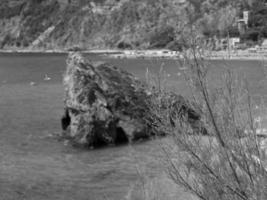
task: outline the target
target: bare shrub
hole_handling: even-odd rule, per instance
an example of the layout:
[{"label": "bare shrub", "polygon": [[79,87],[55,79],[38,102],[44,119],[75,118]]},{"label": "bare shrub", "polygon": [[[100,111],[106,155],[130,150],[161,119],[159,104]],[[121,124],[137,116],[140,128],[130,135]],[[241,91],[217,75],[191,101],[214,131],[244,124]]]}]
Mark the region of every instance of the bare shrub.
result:
[{"label": "bare shrub", "polygon": [[203,123],[209,135],[204,137],[201,131],[193,134],[189,123],[186,116],[172,116],[172,120],[175,124],[170,124],[170,120],[171,107],[164,105],[170,97],[169,92],[163,89],[165,81],[164,74],[161,70],[158,80],[148,75],[147,76],[148,81],[152,86],[154,93],[157,93],[152,109],[160,119],[159,127],[165,132],[171,134],[172,138],[171,142],[162,146],[165,154],[164,160],[166,163],[167,173],[175,183],[181,185],[200,199],[207,200],[211,199],[226,200],[263,200],[267,199],[267,176],[266,159],[266,149],[260,144],[264,143],[264,139],[257,137],[258,124],[255,122],[256,116],[254,101],[253,97],[249,91],[248,82],[229,69],[225,70],[221,77],[220,85],[216,87],[208,80],[208,73],[209,63],[205,60],[203,51],[198,48],[198,40],[191,40],[191,49],[187,51],[182,62],[190,71],[185,76],[192,90],[192,105],[195,105],[200,110]]}]

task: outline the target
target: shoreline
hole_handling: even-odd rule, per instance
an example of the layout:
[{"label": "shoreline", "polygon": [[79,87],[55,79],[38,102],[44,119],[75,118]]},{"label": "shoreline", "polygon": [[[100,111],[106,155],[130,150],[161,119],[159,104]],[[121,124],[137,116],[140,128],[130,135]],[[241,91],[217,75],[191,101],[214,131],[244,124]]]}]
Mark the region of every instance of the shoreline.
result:
[{"label": "shoreline", "polygon": [[[96,49],[94,50],[84,50],[79,52],[86,54],[97,54],[106,56],[111,58],[122,59],[149,58],[178,59],[182,59],[183,57],[182,53],[165,49],[145,50],[127,50],[105,49]],[[253,52],[249,52],[246,50],[239,50],[231,53],[229,57],[229,52],[225,51],[214,51],[209,53],[209,56],[205,56],[205,59],[210,60],[267,60],[267,51],[258,53]],[[11,49],[7,50],[0,49],[0,53],[7,54],[16,54],[14,53],[23,54],[32,54],[36,53],[55,54],[67,54],[74,51],[62,50],[63,49],[46,50],[33,50],[23,49],[15,50]]]}]

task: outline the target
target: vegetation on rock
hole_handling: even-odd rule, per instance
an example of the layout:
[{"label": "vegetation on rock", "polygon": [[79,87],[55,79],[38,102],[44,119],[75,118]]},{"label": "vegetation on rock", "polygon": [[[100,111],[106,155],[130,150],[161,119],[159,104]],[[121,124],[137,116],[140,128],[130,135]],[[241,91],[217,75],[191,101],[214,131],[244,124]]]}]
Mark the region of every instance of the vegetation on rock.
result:
[{"label": "vegetation on rock", "polygon": [[161,122],[156,113],[150,109],[155,99],[161,100],[161,107],[165,112],[170,111],[169,123],[172,127],[172,119],[176,116],[185,116],[193,130],[203,128],[200,123],[201,116],[192,105],[181,96],[173,93],[165,93],[165,97],[160,96],[154,91],[151,92],[147,86],[130,74],[116,67],[107,64],[93,65],[85,59],[78,53],[74,53],[69,55],[67,69],[64,77],[65,95],[65,114],[62,120],[62,127],[65,131],[65,136],[76,144],[84,146],[94,146],[130,142],[134,140],[156,136],[164,135],[167,133],[158,128]]}]

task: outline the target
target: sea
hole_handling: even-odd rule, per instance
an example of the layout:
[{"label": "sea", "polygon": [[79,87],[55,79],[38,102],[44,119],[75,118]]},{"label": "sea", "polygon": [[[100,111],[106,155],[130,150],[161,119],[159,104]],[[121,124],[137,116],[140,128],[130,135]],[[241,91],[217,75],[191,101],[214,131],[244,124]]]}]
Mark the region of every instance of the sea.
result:
[{"label": "sea", "polygon": [[[103,200],[138,199],[196,199],[180,186],[171,181],[163,161],[162,145],[170,143],[170,138],[155,139],[148,141],[140,141],[129,145],[113,146],[97,149],[81,149],[73,148],[68,142],[54,137],[61,133],[60,121],[63,111],[64,90],[62,80],[66,65],[67,54],[53,53],[0,53],[0,199],[9,200],[19,199],[36,200],[60,199],[65,200]],[[167,78],[169,88],[190,98],[190,90],[183,74],[189,68],[177,60],[160,58],[148,58],[116,59],[100,54],[84,54],[92,62],[107,62],[131,73],[142,81],[146,79],[147,72],[156,75],[164,74]],[[224,69],[232,69],[247,80],[251,93],[255,96],[265,96],[267,91],[267,84],[265,74],[266,70],[262,62],[258,60],[214,60],[209,62],[209,82],[219,88]]]}]

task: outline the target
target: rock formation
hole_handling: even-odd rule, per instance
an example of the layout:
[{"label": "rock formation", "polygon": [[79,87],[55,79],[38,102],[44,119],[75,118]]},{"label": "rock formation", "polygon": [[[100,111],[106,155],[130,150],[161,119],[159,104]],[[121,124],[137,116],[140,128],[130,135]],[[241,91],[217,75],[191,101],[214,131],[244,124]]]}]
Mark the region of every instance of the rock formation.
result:
[{"label": "rock formation", "polygon": [[[151,135],[164,134],[156,127],[160,121],[151,109],[152,99],[154,96],[147,92],[147,87],[140,81],[129,73],[109,64],[102,63],[94,66],[78,53],[70,53],[67,62],[67,68],[64,76],[65,98],[65,114],[62,120],[62,127],[66,136],[72,140],[76,144],[87,146],[96,146],[100,145],[113,144],[135,140],[142,138],[149,138]],[[183,115],[187,112],[187,116],[191,118],[190,124],[195,124],[195,122],[200,120],[200,115],[192,110],[181,96],[176,95],[173,99],[177,101],[172,106],[178,114]]]}]

